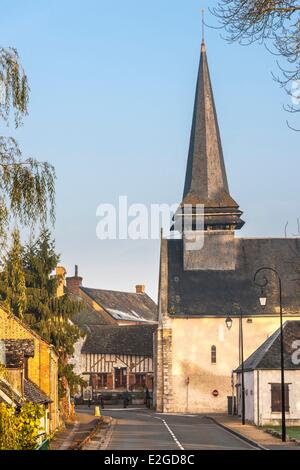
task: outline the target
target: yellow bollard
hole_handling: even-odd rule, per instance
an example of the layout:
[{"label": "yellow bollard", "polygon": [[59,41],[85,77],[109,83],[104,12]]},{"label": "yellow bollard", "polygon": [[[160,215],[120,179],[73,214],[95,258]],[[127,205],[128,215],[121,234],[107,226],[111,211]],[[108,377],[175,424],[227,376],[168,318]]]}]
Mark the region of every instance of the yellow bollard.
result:
[{"label": "yellow bollard", "polygon": [[99,406],[95,406],[95,414],[94,412],[95,417],[100,417],[101,415],[100,408]]}]

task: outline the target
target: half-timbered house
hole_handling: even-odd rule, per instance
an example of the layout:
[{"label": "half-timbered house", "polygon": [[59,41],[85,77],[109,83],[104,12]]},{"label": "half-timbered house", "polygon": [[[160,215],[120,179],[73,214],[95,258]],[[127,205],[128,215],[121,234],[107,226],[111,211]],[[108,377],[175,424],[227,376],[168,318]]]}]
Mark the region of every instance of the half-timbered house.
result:
[{"label": "half-timbered house", "polygon": [[77,299],[81,300],[83,307],[80,312],[73,316],[73,321],[81,328],[85,335],[75,346],[74,356],[70,361],[74,366],[74,371],[85,379],[87,386],[82,392],[83,399],[96,399],[99,394],[125,392],[138,392],[147,388],[152,391],[153,383],[153,336],[157,327],[158,315],[158,309],[156,304],[147,294],[143,285],[136,286],[135,292],[125,292],[84,287],[76,265],[74,277],[66,277],[66,291]]},{"label": "half-timbered house", "polygon": [[157,327],[142,325],[144,326],[137,326],[111,327],[110,326],[94,328],[92,332],[88,335],[81,351],[81,363],[84,373],[91,375],[94,390],[106,388],[135,390],[145,386],[152,389],[152,378],[153,368],[152,364],[153,334]]},{"label": "half-timbered house", "polygon": [[121,392],[127,391],[132,392],[143,391],[146,387],[152,391],[153,383],[153,335],[156,329],[156,325],[143,325],[117,326],[105,325],[107,326],[95,325],[92,328],[88,326],[86,338],[81,343],[74,363],[76,372],[81,374],[87,383],[86,397],[96,399],[99,394],[110,391]]}]

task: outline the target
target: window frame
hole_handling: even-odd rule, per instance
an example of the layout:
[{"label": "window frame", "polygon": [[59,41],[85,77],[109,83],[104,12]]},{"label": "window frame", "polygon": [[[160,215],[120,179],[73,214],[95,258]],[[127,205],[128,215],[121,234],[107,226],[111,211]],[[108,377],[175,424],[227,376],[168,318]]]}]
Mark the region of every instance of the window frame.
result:
[{"label": "window frame", "polygon": [[216,364],[217,362],[217,349],[215,345],[212,345],[211,348],[211,364]]},{"label": "window frame", "polygon": [[[140,387],[145,387],[146,385],[147,374],[144,372],[140,372],[142,373],[136,373],[135,376],[135,386]],[[144,378],[144,380],[140,380],[143,378]]]},{"label": "window frame", "polygon": [[94,379],[94,389],[97,390],[105,389],[107,387],[108,379],[108,373],[104,372],[100,373],[98,373],[94,374],[95,378]]}]

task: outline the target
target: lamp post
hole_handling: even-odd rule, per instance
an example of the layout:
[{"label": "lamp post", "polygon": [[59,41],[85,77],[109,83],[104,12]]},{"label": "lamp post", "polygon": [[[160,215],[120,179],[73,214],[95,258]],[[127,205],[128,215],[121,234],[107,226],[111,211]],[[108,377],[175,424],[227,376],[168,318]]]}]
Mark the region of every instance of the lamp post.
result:
[{"label": "lamp post", "polygon": [[286,442],[286,432],[285,399],[284,360],[284,347],[283,324],[283,319],[282,296],[282,284],[281,279],[276,269],[269,267],[262,267],[255,272],[254,278],[254,282],[257,286],[261,288],[261,294],[259,300],[262,307],[265,308],[267,300],[267,298],[264,292],[264,288],[268,285],[269,281],[266,276],[262,277],[261,281],[257,280],[258,275],[264,271],[272,272],[275,275],[278,282],[279,290],[280,319],[280,346],[281,374],[281,407],[282,421],[281,425],[282,429],[282,442]]},{"label": "lamp post", "polygon": [[[243,333],[243,312],[239,304],[233,304],[238,308],[239,312],[239,349],[240,353],[241,369],[242,380],[241,387],[242,409],[242,425],[245,425],[245,392],[244,369],[244,356]],[[228,315],[225,321],[228,330],[230,330],[233,322],[230,316]]]}]

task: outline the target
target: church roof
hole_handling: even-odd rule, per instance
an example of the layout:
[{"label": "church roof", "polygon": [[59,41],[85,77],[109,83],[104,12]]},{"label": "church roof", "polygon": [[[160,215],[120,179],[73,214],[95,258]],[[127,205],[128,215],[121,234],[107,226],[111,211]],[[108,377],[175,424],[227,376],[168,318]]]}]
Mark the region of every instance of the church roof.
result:
[{"label": "church roof", "polygon": [[160,296],[166,310],[170,315],[187,317],[208,316],[225,316],[232,311],[232,304],[238,302],[248,316],[273,314],[278,315],[278,288],[275,278],[270,280],[267,291],[268,299],[266,309],[262,310],[258,300],[259,292],[253,281],[255,271],[262,266],[276,267],[282,279],[283,287],[283,301],[284,313],[295,314],[300,314],[300,285],[296,281],[300,255],[300,239],[280,239],[272,238],[268,239],[234,238],[235,254],[235,269],[227,270],[211,270],[207,269],[189,270],[184,270],[183,255],[183,240],[162,240],[161,273],[167,272],[166,287],[162,288],[162,280]]},{"label": "church roof", "polygon": [[[279,329],[274,333],[251,355],[244,361],[244,370],[249,371],[257,369],[281,369],[281,358],[280,354],[281,350],[280,338],[280,329]],[[284,365],[285,369],[300,369],[300,365],[298,361],[293,360],[293,354],[295,351],[293,344],[295,340],[299,341],[300,335],[300,321],[286,321],[283,326],[284,350]],[[241,366],[235,371],[237,372],[241,372]]]},{"label": "church roof", "polygon": [[95,326],[90,328],[86,339],[81,351],[82,354],[111,354],[128,355],[153,356],[153,334],[158,326],[154,325],[142,325],[120,326]]}]

